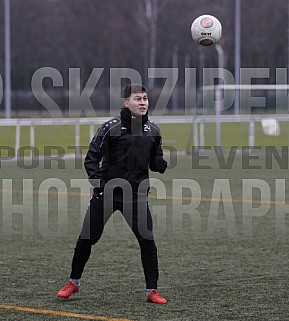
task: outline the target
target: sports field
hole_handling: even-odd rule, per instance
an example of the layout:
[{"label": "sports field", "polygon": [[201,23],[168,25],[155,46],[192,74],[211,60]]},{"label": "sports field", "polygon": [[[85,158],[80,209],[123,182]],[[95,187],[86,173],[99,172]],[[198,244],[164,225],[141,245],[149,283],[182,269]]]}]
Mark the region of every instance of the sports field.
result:
[{"label": "sports field", "polygon": [[[1,285],[0,320],[104,320],[108,321],[127,320],[149,321],[154,320],[174,321],[179,320],[213,321],[218,320],[289,320],[288,291],[289,226],[285,219],[288,211],[288,161],[285,154],[280,155],[279,161],[261,152],[250,159],[244,154],[235,153],[230,166],[227,153],[223,159],[212,154],[199,159],[198,166],[192,162],[192,156],[180,156],[165,175],[152,174],[156,188],[151,189],[150,202],[155,224],[155,234],[159,255],[160,275],[159,290],[168,300],[167,306],[158,306],[144,302],[144,282],[138,245],[118,212],[109,222],[101,240],[93,249],[93,253],[84,273],[81,292],[68,300],[62,301],[56,298],[57,291],[67,282],[73,250],[81,224],[81,216],[89,198],[88,190],[72,187],[84,184],[86,177],[84,169],[72,160],[65,160],[64,168],[58,168],[58,162],[52,162],[50,168],[46,168],[41,160],[32,170],[15,161],[1,162],[1,231],[0,256]],[[14,210],[13,219],[9,221],[11,209],[11,196]],[[25,215],[16,213],[23,211],[24,206],[15,207],[25,202]],[[26,184],[23,188],[23,178]]]}]

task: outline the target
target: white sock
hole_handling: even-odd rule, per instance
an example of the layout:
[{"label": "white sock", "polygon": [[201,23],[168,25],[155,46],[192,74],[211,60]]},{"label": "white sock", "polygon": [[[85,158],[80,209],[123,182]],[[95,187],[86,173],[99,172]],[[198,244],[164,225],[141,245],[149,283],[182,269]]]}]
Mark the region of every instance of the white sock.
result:
[{"label": "white sock", "polygon": [[155,289],[146,289],[146,296],[147,296]]},{"label": "white sock", "polygon": [[70,279],[70,281],[76,285],[78,287],[80,287],[80,279]]}]

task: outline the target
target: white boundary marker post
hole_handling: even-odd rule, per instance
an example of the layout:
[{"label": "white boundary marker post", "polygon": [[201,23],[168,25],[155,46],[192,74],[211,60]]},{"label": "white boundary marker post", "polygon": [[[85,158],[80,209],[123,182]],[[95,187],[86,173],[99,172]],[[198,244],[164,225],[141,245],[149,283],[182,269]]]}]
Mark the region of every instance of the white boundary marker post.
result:
[{"label": "white boundary marker post", "polygon": [[249,128],[249,133],[248,142],[248,146],[251,147],[255,146],[255,123],[253,118],[250,119]]},{"label": "white boundary marker post", "polygon": [[90,128],[90,141],[91,141],[95,134],[94,123],[90,123],[89,130]]},{"label": "white boundary marker post", "polygon": [[16,155],[20,147],[20,142],[21,126],[18,118],[16,125],[15,132],[15,145]]},{"label": "white boundary marker post", "polygon": [[195,147],[199,147],[198,131],[198,122],[196,121],[196,117],[194,117],[194,121],[192,122],[194,122],[193,133],[194,145]]},{"label": "white boundary marker post", "polygon": [[33,121],[31,121],[30,128],[30,141],[31,155],[31,159],[33,158],[34,154],[33,148],[35,145],[35,127],[33,123]]},{"label": "white boundary marker post", "polygon": [[75,123],[75,150],[76,158],[79,158],[81,156],[80,153],[80,122],[77,120]]},{"label": "white boundary marker post", "polygon": [[200,122],[200,146],[205,146],[205,142],[204,129],[204,123],[202,119]]}]

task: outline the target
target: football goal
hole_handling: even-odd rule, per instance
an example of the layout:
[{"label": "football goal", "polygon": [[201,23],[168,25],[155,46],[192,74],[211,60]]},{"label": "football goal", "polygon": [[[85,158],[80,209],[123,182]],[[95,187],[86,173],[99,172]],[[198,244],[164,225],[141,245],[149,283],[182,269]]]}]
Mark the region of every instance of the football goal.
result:
[{"label": "football goal", "polygon": [[[215,137],[214,146],[222,146],[222,124],[227,123],[248,123],[247,142],[248,147],[255,147],[255,138],[256,133],[255,128],[256,123],[261,123],[265,134],[271,136],[278,136],[280,133],[278,122],[289,122],[288,108],[289,104],[289,98],[288,93],[289,89],[289,85],[271,85],[267,84],[255,85],[256,84],[248,85],[223,85],[219,84],[214,86],[206,86],[202,87],[203,99],[204,106],[201,113],[197,113],[194,115],[187,143],[186,153],[191,153],[192,146],[199,147],[206,146],[207,142],[206,136],[205,125],[210,123],[214,125],[215,129],[214,133]],[[238,114],[230,112],[237,91],[239,91],[240,102]],[[213,110],[207,111],[206,101],[208,96],[210,96],[209,101],[213,101]],[[289,137],[287,142],[289,144]]]}]

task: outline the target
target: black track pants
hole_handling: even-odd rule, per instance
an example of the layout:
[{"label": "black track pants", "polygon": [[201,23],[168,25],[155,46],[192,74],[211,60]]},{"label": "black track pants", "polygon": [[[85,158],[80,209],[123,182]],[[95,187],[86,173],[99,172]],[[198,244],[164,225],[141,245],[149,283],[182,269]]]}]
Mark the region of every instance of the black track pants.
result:
[{"label": "black track pants", "polygon": [[158,273],[158,268],[157,249],[154,240],[152,231],[153,227],[151,214],[148,205],[146,198],[142,200],[137,200],[135,196],[132,201],[133,202],[126,203],[120,198],[113,201],[105,201],[97,195],[94,195],[91,200],[85,216],[82,230],[76,245],[72,263],[72,269],[70,277],[74,279],[80,279],[82,275],[85,266],[91,254],[91,247],[98,242],[103,232],[104,226],[114,211],[118,210],[121,211],[125,219],[131,228],[139,243],[141,251],[141,257],[146,283],[146,288],[151,289],[157,289]]}]

